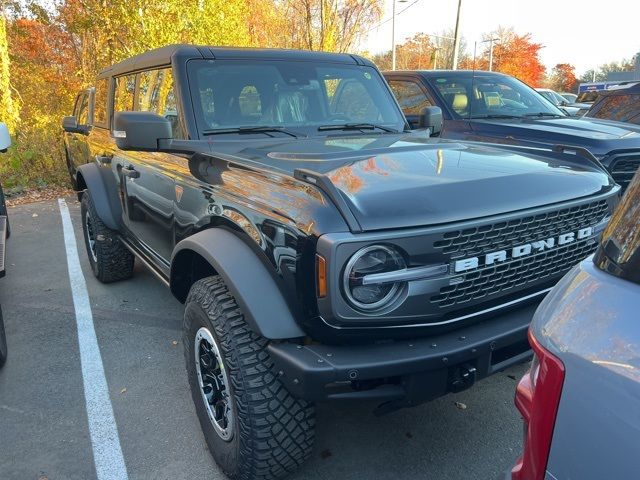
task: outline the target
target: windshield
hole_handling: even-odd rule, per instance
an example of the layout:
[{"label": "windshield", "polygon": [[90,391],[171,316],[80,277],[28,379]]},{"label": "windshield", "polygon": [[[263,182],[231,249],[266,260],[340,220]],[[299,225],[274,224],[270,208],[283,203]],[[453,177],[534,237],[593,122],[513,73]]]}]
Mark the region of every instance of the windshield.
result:
[{"label": "windshield", "polygon": [[631,123],[640,125],[640,94],[629,94],[625,95],[612,95],[604,98],[600,101],[594,104],[592,108],[584,115],[587,117],[599,118]]},{"label": "windshield", "polygon": [[348,134],[365,129],[382,133],[386,131],[402,131],[405,127],[405,119],[377,70],[368,66],[300,61],[219,60],[215,61],[195,60],[188,63],[189,83],[199,130],[204,135],[216,134],[263,133],[311,136],[318,135],[340,134],[341,126],[345,126],[343,133]]},{"label": "windshield", "polygon": [[451,110],[452,115],[456,118],[510,118],[556,116],[564,116],[564,113],[534,90],[513,77],[498,75],[477,74],[473,77],[470,72],[445,74],[441,76],[428,78],[429,83],[438,93]]},{"label": "windshield", "polygon": [[586,91],[581,93],[577,96],[576,103],[593,103],[597,98],[600,92],[596,91]]}]

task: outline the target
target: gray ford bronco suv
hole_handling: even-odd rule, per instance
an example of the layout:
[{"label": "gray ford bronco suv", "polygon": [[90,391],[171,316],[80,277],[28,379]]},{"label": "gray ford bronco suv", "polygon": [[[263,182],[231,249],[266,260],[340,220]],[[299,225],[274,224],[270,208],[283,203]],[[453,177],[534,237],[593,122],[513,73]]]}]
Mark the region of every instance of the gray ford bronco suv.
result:
[{"label": "gray ford bronco suv", "polygon": [[[276,479],[296,469],[311,452],[314,435],[314,402],[333,400],[378,400],[380,414],[470,387],[475,381],[530,356],[526,332],[536,305],[563,274],[593,251],[619,195],[619,188],[601,164],[556,151],[509,146],[493,147],[428,138],[430,129],[412,132],[383,77],[371,62],[354,55],[296,51],[170,46],[128,59],[103,71],[87,95],[85,124],[73,115],[63,122],[74,182],[80,191],[82,220],[89,261],[97,278],[106,283],[131,277],[135,259],[150,268],[184,306],[185,357],[192,395],[205,437],[215,459],[232,479]],[[427,128],[435,118],[427,116],[421,121]]]}]

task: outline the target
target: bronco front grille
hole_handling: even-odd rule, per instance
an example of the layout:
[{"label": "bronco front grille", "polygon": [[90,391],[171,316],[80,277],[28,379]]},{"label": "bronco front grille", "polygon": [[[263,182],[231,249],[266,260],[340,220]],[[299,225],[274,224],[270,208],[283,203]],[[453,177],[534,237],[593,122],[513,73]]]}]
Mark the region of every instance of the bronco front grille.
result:
[{"label": "bronco front grille", "polygon": [[612,156],[610,166],[609,168],[612,176],[616,182],[622,186],[623,190],[627,187],[636,171],[640,168],[640,152],[631,153],[617,154]]},{"label": "bronco front grille", "polygon": [[[523,290],[544,279],[551,280],[560,276],[595,250],[597,243],[593,236],[569,244],[519,258],[478,268],[455,276],[455,283],[442,287],[437,294],[430,298],[431,303],[441,308],[462,307],[464,303]],[[444,253],[449,255],[452,260],[477,256],[489,252],[502,250],[552,237],[598,224],[608,216],[609,208],[606,199],[562,209],[462,230],[451,231],[444,233],[441,239],[434,242],[434,247]]]},{"label": "bronco front grille", "polygon": [[562,275],[579,262],[595,251],[597,244],[596,240],[592,238],[579,243],[574,243],[535,255],[477,270],[463,275],[463,282],[442,288],[439,295],[431,296],[431,302],[443,308],[479,299],[499,293],[506,293],[526,288],[527,284]]},{"label": "bronco front grille", "polygon": [[479,254],[483,252],[499,250],[517,245],[555,236],[570,231],[596,224],[606,216],[608,211],[608,205],[606,199],[560,210],[543,213],[503,222],[496,223],[468,229],[445,232],[442,239],[435,242],[434,247],[449,255],[453,258],[462,258]]}]

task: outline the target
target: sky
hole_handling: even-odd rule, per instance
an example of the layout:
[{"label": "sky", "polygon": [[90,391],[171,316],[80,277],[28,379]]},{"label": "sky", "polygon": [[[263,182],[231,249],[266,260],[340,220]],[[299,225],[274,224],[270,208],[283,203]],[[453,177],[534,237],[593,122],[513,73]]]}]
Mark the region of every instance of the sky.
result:
[{"label": "sky", "polygon": [[[541,60],[548,69],[559,63],[569,63],[575,66],[578,75],[602,64],[631,58],[640,51],[640,0],[462,0],[460,27],[461,33],[467,41],[468,48],[473,49],[474,42],[482,39],[482,34],[495,30],[498,26],[513,27],[517,34],[531,33],[533,41],[544,46],[540,53]],[[445,30],[454,28],[458,0],[419,0],[413,5],[414,0],[409,0],[404,3],[397,0],[395,25],[397,44],[419,32],[438,34]],[[391,50],[391,20],[371,30],[361,45],[361,49],[374,53]],[[391,18],[393,0],[384,0],[385,9],[381,22]],[[405,12],[397,14],[409,6]]]}]

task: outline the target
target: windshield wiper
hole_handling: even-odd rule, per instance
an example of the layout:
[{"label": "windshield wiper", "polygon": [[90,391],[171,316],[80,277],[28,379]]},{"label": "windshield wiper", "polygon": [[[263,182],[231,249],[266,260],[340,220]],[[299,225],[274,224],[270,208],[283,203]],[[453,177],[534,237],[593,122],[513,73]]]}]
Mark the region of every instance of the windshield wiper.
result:
[{"label": "windshield wiper", "polygon": [[486,115],[472,115],[468,118],[473,119],[508,119],[521,118],[521,117],[517,115],[499,114],[488,114]]},{"label": "windshield wiper", "polygon": [[371,123],[347,123],[345,124],[337,124],[323,125],[318,127],[318,131],[341,130],[368,130],[379,129],[391,133],[399,133],[397,130],[380,125]]},{"label": "windshield wiper", "polygon": [[545,112],[538,112],[534,113],[530,113],[524,114],[524,117],[563,117],[563,115],[556,114]]},{"label": "windshield wiper", "polygon": [[264,133],[270,136],[269,133],[274,132],[279,132],[297,138],[299,135],[279,126],[240,126],[240,127],[213,129],[203,131],[202,134],[207,135],[227,134],[234,133],[244,134],[251,133]]}]

